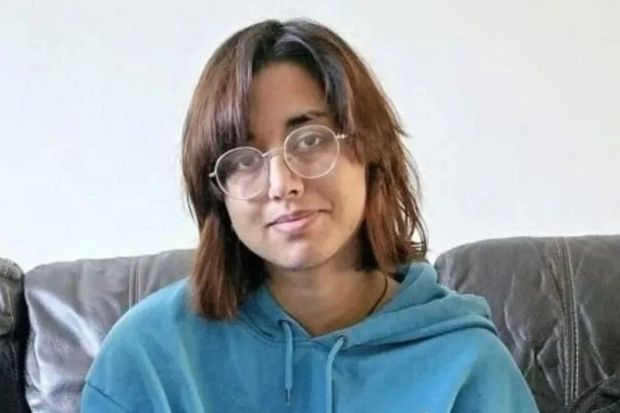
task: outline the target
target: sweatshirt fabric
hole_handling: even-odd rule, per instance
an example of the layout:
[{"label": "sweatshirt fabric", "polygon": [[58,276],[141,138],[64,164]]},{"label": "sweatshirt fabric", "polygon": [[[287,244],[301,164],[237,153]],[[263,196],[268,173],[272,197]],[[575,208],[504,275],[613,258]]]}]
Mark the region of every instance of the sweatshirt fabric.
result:
[{"label": "sweatshirt fabric", "polygon": [[427,263],[416,262],[401,268],[396,276],[401,285],[393,298],[376,312],[355,325],[320,336],[312,336],[278,304],[265,285],[250,295],[236,318],[230,321],[216,321],[197,316],[190,309],[188,279],[181,280],[151,295],[129,310],[112,328],[89,372],[82,395],[82,413],[146,412],[231,413],[271,412],[353,413],[538,412],[532,394],[509,352],[498,338],[490,318],[488,305],[482,297],[457,293],[437,283],[436,270]]}]

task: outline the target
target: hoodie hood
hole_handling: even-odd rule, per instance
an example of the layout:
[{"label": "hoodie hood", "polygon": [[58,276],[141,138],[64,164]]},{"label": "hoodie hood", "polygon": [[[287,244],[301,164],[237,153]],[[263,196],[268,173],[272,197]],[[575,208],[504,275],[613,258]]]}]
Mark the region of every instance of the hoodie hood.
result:
[{"label": "hoodie hood", "polygon": [[437,283],[437,273],[433,266],[425,262],[416,262],[398,269],[396,278],[400,283],[399,289],[390,301],[377,311],[355,325],[320,336],[313,337],[278,304],[265,285],[261,286],[244,305],[240,316],[241,320],[266,340],[283,344],[284,353],[285,399],[290,403],[293,387],[293,367],[292,363],[294,348],[304,342],[311,342],[322,345],[329,351],[325,367],[326,399],[326,411],[331,413],[332,395],[332,371],[334,360],[340,351],[350,349],[363,350],[367,348],[371,351],[374,346],[412,342],[427,339],[458,330],[473,328],[484,328],[496,333],[490,318],[490,311],[486,300],[478,296],[459,294]]},{"label": "hoodie hood", "polygon": [[355,325],[320,336],[312,336],[278,304],[265,285],[261,286],[242,308],[241,319],[267,340],[279,342],[284,342],[288,339],[281,326],[284,321],[290,326],[293,342],[311,341],[331,347],[340,336],[347,336],[345,348],[360,346],[369,346],[418,340],[466,328],[481,327],[496,331],[490,319],[490,310],[485,299],[474,295],[460,294],[438,283],[436,269],[426,262],[416,262],[400,268],[397,272],[397,279],[400,283],[399,289],[391,300],[377,311]]}]

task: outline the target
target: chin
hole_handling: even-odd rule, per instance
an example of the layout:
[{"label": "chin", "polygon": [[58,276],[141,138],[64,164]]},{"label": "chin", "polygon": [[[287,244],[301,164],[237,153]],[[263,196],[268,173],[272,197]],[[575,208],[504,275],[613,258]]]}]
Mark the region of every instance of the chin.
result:
[{"label": "chin", "polygon": [[315,267],[321,264],[322,260],[316,258],[304,257],[288,257],[283,259],[281,257],[280,259],[276,258],[271,261],[271,264],[280,268],[292,271],[298,271],[307,270]]},{"label": "chin", "polygon": [[296,270],[307,270],[317,266],[324,262],[330,257],[324,253],[305,251],[295,251],[293,247],[292,249],[276,255],[265,258],[265,260],[271,263],[271,265],[284,269],[293,271]]}]

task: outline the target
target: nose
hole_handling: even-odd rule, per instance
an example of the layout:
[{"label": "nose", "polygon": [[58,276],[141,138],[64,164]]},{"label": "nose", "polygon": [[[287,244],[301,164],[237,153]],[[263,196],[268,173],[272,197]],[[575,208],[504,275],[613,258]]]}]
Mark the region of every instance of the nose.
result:
[{"label": "nose", "polygon": [[304,187],[303,178],[292,171],[286,163],[284,159],[284,153],[277,154],[269,159],[269,185],[268,192],[269,198],[275,200],[295,197],[299,197],[303,193]]}]

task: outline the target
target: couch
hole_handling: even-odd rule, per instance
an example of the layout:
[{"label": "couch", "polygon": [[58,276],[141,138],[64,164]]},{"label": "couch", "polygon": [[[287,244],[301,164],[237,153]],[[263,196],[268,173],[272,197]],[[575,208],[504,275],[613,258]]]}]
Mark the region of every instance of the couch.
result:
[{"label": "couch", "polygon": [[[440,255],[435,262],[440,282],[456,290],[484,296],[489,302],[499,335],[512,354],[531,388],[541,412],[620,412],[620,236],[599,236],[574,237],[520,237],[479,241],[454,248]],[[64,262],[41,265],[24,274],[16,264],[6,259],[0,259],[0,413],[40,412],[59,413],[76,412],[85,375],[107,332],[117,319],[132,306],[157,289],[186,276],[192,260],[192,250],[172,250],[153,255]]]}]

